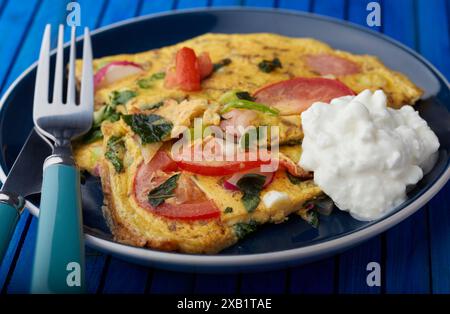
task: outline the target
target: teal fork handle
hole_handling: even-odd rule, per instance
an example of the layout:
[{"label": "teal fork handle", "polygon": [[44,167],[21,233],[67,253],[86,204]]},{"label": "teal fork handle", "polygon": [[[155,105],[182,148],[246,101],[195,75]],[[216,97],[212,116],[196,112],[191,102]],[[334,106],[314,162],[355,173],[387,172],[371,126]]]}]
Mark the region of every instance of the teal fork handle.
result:
[{"label": "teal fork handle", "polygon": [[10,204],[1,202],[0,205],[0,265],[6,252],[8,247],[19,217],[19,212],[17,208]]},{"label": "teal fork handle", "polygon": [[85,292],[84,271],[84,244],[83,237],[79,171],[75,166],[63,164],[50,164],[44,168],[40,211],[32,276],[31,293],[81,293]]}]

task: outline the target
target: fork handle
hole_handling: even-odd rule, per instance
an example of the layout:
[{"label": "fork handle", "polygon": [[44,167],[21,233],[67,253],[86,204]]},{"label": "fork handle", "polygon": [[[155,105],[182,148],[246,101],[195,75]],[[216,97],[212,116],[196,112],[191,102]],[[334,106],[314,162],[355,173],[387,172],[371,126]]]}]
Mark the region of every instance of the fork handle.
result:
[{"label": "fork handle", "polygon": [[25,202],[23,198],[14,194],[3,191],[0,191],[0,265],[2,261],[5,254],[7,250],[15,228],[18,221],[21,213],[23,210]]},{"label": "fork handle", "polygon": [[83,237],[79,171],[72,162],[62,161],[55,157],[51,163],[53,155],[48,158],[44,164],[43,179],[37,235],[31,286],[31,293],[85,293],[84,270],[84,244]]}]

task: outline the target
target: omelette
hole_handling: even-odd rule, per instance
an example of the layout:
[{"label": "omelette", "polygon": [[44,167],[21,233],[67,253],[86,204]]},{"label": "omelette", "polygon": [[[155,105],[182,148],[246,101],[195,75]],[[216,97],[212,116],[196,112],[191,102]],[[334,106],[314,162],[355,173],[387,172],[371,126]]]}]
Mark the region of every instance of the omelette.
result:
[{"label": "omelette", "polygon": [[[74,143],[74,154],[77,165],[83,170],[101,178],[104,195],[103,213],[115,239],[122,243],[168,251],[212,254],[232,245],[265,223],[281,223],[295,212],[315,227],[318,219],[314,204],[326,197],[313,181],[313,175],[298,166],[303,135],[300,114],[316,101],[328,102],[334,98],[358,93],[366,89],[385,91],[391,107],[398,108],[406,104],[414,104],[423,92],[405,76],[386,67],[374,56],[353,54],[333,49],[325,43],[309,38],[291,38],[273,34],[256,34],[206,34],[174,45],[136,54],[115,55],[94,60],[95,104],[94,122],[90,131]],[[259,155],[252,159],[194,160],[191,152],[210,145],[214,156],[233,150],[245,157],[251,156],[251,147],[264,148],[277,166],[268,170],[268,162]],[[188,149],[177,155],[175,147],[180,141]],[[217,138],[210,130],[223,131],[227,135]],[[81,61],[77,61],[76,69],[78,80],[81,75]]]}]

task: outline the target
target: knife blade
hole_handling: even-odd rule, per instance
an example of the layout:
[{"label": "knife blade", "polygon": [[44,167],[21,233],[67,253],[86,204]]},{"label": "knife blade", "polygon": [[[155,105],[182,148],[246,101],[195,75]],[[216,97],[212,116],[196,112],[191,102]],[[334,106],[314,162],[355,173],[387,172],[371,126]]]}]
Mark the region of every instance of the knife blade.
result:
[{"label": "knife blade", "polygon": [[0,191],[0,262],[1,262],[9,244],[12,235],[20,215],[23,210],[25,203],[25,197],[40,192],[42,181],[42,166],[47,156],[51,154],[52,149],[51,144],[40,136],[34,128],[33,128],[8,174],[7,178]]}]

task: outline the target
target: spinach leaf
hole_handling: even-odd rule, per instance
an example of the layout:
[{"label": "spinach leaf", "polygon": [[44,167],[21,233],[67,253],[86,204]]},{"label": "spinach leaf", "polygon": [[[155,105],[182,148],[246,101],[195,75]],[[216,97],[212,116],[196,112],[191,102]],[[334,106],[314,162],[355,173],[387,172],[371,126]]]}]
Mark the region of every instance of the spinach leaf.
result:
[{"label": "spinach leaf", "polygon": [[259,68],[262,72],[269,73],[276,69],[277,68],[282,68],[282,66],[281,61],[277,58],[272,59],[274,60],[265,60],[261,61],[258,65]]},{"label": "spinach leaf", "polygon": [[260,193],[263,188],[266,178],[265,176],[257,174],[245,174],[242,178],[238,180],[237,185],[240,190],[243,194],[241,200],[244,206],[249,213],[254,211],[260,203]]},{"label": "spinach leaf", "polygon": [[235,233],[238,238],[241,239],[248,235],[249,234],[255,231],[257,227],[257,225],[256,221],[252,220],[251,220],[247,223],[236,223],[233,227]]},{"label": "spinach leaf", "polygon": [[126,90],[122,91],[113,91],[111,95],[110,96],[110,103],[114,110],[117,105],[125,104],[131,99],[135,97],[136,97],[137,93],[134,91],[129,90]]},{"label": "spinach leaf", "polygon": [[172,176],[159,186],[155,188],[148,193],[148,200],[150,204],[152,207],[156,207],[162,204],[167,199],[174,196],[173,192],[177,186],[177,182],[179,178],[180,174],[176,174]]},{"label": "spinach leaf", "polygon": [[214,63],[213,66],[213,72],[215,72],[223,67],[228,65],[232,63],[231,59],[227,58],[223,59],[217,63]]},{"label": "spinach leaf", "polygon": [[125,144],[122,138],[123,137],[115,136],[111,136],[108,140],[107,144],[107,148],[105,154],[105,158],[109,160],[114,167],[117,173],[118,173],[122,172],[124,168],[123,163],[123,159],[125,151]]},{"label": "spinach leaf", "polygon": [[146,114],[136,114],[132,115],[123,115],[122,117],[125,122],[130,126],[134,133],[140,136],[143,144],[145,144],[163,141],[170,133],[172,129],[173,125],[171,122],[166,120],[162,117],[158,115],[152,114],[144,115]]},{"label": "spinach leaf", "polygon": [[160,80],[165,78],[165,72],[158,72],[151,75],[152,76],[142,79],[138,80],[137,83],[138,86],[143,89],[147,89],[153,86],[153,82],[157,80]]}]

